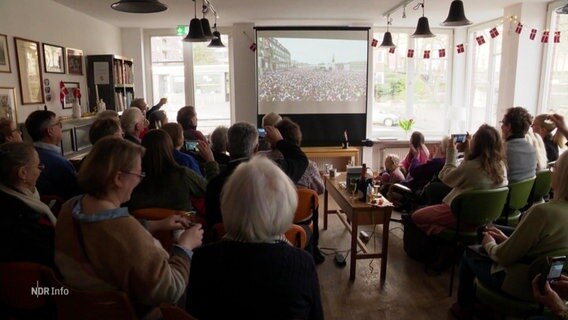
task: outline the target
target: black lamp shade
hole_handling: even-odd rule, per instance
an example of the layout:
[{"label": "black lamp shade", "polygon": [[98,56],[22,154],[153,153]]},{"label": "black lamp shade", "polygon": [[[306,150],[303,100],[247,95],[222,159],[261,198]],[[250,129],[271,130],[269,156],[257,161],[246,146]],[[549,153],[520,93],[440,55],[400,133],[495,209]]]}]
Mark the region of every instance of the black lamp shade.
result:
[{"label": "black lamp shade", "polygon": [[558,14],[568,14],[568,4],[564,5],[564,6],[557,9],[554,11]]},{"label": "black lamp shade", "polygon": [[203,31],[202,26],[200,19],[196,18],[191,19],[187,36],[181,41],[188,42],[205,42],[209,40],[210,39],[205,38]]},{"label": "black lamp shade", "polygon": [[424,17],[420,17],[418,21],[416,30],[415,31],[411,36],[413,38],[426,38],[435,37],[435,36],[430,30],[429,25],[428,18]]},{"label": "black lamp shade", "polygon": [[111,5],[111,8],[118,11],[130,13],[152,13],[161,12],[167,10],[167,6],[157,0],[121,0],[116,2]]},{"label": "black lamp shade", "polygon": [[218,31],[214,31],[213,34],[214,37],[210,44],[209,43],[208,47],[214,47],[218,48],[225,47],[221,40],[221,36],[219,32]]},{"label": "black lamp shade", "polygon": [[472,21],[468,20],[465,15],[464,6],[462,0],[454,0],[451,4],[448,16],[446,20],[439,25],[444,26],[451,26],[449,27],[458,26],[464,26],[471,25]]},{"label": "black lamp shade", "polygon": [[209,21],[205,18],[203,18],[199,21],[201,21],[202,28],[204,36],[207,40],[210,40],[214,38],[213,34],[212,33]]},{"label": "black lamp shade", "polygon": [[392,36],[389,30],[384,34],[382,42],[380,45],[380,47],[389,48],[394,48],[397,46],[393,43],[392,38]]}]

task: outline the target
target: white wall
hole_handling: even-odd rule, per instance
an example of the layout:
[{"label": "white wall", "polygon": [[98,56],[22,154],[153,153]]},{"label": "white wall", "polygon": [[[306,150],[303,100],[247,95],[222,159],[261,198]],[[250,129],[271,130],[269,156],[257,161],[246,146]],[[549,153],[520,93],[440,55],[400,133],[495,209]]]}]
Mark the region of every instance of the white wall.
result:
[{"label": "white wall", "polygon": [[[61,5],[53,1],[39,0],[0,0],[0,11],[3,15],[0,19],[0,33],[7,34],[11,69],[12,73],[0,73],[0,87],[16,87],[18,121],[23,122],[28,115],[33,111],[43,107],[43,104],[21,105],[18,70],[13,36],[33,40],[42,43],[46,43],[83,50],[84,56],[92,54],[122,54],[120,29],[111,25]],[[50,102],[44,102],[48,109],[62,116],[71,116],[71,109],[62,110],[59,100],[59,81],[79,82],[82,94],[81,103],[85,111],[88,103],[88,96],[85,65],[82,76],[77,75],[44,73],[43,66],[43,57],[40,53],[41,68],[43,79],[49,79],[52,99]]]},{"label": "white wall", "polygon": [[[143,28],[121,28],[122,50],[122,55],[125,57],[132,58],[133,60],[134,86],[135,98],[146,98],[146,89],[144,73],[145,73],[145,64]],[[153,105],[153,101],[147,101],[148,105]]]},{"label": "white wall", "polygon": [[231,118],[232,123],[237,122],[249,122],[255,124],[256,122],[257,111],[255,70],[255,53],[248,48],[252,43],[250,39],[256,39],[252,23],[238,23],[233,25],[233,35],[231,45],[233,51],[230,56],[231,78],[232,103]]}]

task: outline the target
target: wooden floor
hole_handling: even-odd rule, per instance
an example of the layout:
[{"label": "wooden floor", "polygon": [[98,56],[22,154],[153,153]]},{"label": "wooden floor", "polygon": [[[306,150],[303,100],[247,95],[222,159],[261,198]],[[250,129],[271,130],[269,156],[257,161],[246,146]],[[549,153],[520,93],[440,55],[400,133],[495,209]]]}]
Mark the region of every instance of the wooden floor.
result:
[{"label": "wooden floor", "polygon": [[[344,267],[337,267],[334,261],[334,254],[336,250],[344,251],[349,248],[350,235],[343,225],[336,216],[330,214],[328,229],[320,232],[320,238],[319,245],[323,253],[328,253],[325,262],[317,267],[320,284],[322,301],[325,319],[357,320],[368,319],[453,319],[448,310],[457,297],[455,288],[453,297],[448,297],[448,291],[450,271],[437,275],[425,274],[424,265],[409,258],[403,250],[402,237],[402,225],[396,222],[391,222],[389,240],[389,250],[386,280],[381,284],[379,275],[380,265],[380,260],[357,260],[357,269],[356,278],[352,283],[349,279],[349,263]],[[367,246],[371,250],[379,248],[382,234],[382,226],[378,226],[373,237]],[[323,225],[323,195],[320,199],[320,226]],[[360,228],[371,234],[373,230],[372,226],[364,226]],[[399,218],[400,214],[395,212],[392,218]],[[375,240],[376,247],[372,246]]]}]

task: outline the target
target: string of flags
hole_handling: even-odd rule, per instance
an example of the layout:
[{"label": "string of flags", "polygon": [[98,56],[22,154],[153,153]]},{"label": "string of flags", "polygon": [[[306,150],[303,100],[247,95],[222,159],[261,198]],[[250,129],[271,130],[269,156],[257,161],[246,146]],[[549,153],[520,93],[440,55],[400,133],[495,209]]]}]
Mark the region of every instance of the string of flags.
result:
[{"label": "string of flags", "polygon": [[[480,46],[486,44],[486,35],[488,34],[492,40],[501,35],[498,29],[499,26],[504,24],[506,19],[508,20],[511,25],[515,27],[514,31],[519,37],[523,35],[523,30],[530,30],[527,37],[531,40],[537,39],[538,28],[532,27],[525,24],[518,20],[516,16],[509,16],[503,20],[497,25],[492,27],[487,31],[480,32],[481,34],[475,37],[475,43]],[[435,50],[423,50],[422,55],[418,55],[415,49],[407,49],[406,58],[413,58],[421,56],[424,59],[429,59],[432,57],[432,53],[437,51],[438,58],[442,58],[446,57],[446,48],[442,48]],[[540,43],[560,43],[561,35],[561,31],[551,31],[546,29],[541,32]],[[467,45],[466,43],[460,43],[455,46],[456,54],[460,54],[464,53]],[[378,43],[378,39],[372,39],[371,43],[372,47],[377,47]],[[397,51],[395,47],[392,47],[388,49],[389,54],[393,54]],[[551,40],[551,34],[553,35]]]}]

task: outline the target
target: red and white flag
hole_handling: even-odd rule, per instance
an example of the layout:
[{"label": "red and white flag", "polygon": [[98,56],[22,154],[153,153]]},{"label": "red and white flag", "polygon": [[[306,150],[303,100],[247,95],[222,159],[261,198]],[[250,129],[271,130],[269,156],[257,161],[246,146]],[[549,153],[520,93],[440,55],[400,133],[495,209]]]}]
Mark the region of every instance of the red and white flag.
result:
[{"label": "red and white flag", "polygon": [[549,31],[544,31],[541,38],[541,43],[548,43],[549,37]]},{"label": "red and white flag", "polygon": [[257,46],[256,43],[253,42],[249,47],[250,50],[254,52],[257,50]]},{"label": "red and white flag", "polygon": [[408,49],[407,56],[407,58],[413,58],[414,54],[414,49]]},{"label": "red and white flag", "polygon": [[425,59],[430,59],[430,52],[432,51],[428,50],[424,50],[423,57]]},{"label": "red and white flag", "polygon": [[396,47],[390,47],[388,52],[392,54],[394,54],[396,49]]},{"label": "red and white flag", "polygon": [[442,58],[446,56],[446,54],[445,49],[440,49],[438,50],[439,58]]},{"label": "red and white flag", "polygon": [[522,32],[523,26],[520,22],[518,23],[517,24],[515,31],[518,35],[519,34]]},{"label": "red and white flag", "polygon": [[60,102],[64,103],[65,102],[65,98],[68,93],[68,91],[65,86],[63,81],[60,81]]},{"label": "red and white flag", "polygon": [[376,47],[378,43],[378,40],[376,39],[372,39],[371,45],[373,46],[371,47]]},{"label": "red and white flag", "polygon": [[529,36],[530,40],[534,40],[536,36],[537,30],[538,29],[531,29],[531,32]]},{"label": "red and white flag", "polygon": [[79,101],[81,97],[82,96],[79,88],[75,88],[73,93],[75,98],[77,98]]},{"label": "red and white flag", "polygon": [[489,30],[491,38],[494,38],[498,36],[499,34],[499,33],[496,27],[492,27],[494,28],[490,29],[490,32]]},{"label": "red and white flag", "polygon": [[464,53],[465,49],[464,48],[464,44],[462,43],[463,44],[459,44],[455,47],[457,48],[457,52],[458,54],[463,53]]},{"label": "red and white flag", "polygon": [[554,34],[554,43],[560,43],[560,31],[555,31]]},{"label": "red and white flag", "polygon": [[478,45],[482,45],[485,44],[485,40],[483,35],[479,35],[481,36],[476,37],[476,42],[477,40]]}]

